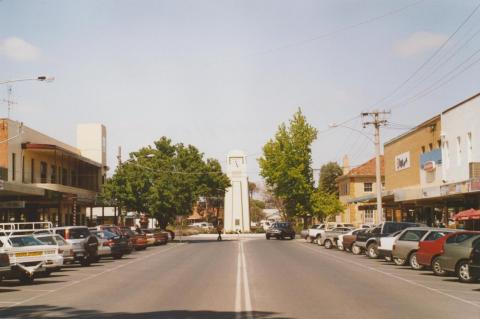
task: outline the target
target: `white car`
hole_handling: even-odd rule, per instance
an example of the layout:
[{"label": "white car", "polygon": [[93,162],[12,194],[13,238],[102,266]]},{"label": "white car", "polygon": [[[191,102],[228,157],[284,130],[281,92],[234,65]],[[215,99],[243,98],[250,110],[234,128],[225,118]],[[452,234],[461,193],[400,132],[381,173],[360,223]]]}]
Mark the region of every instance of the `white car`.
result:
[{"label": "white car", "polygon": [[200,222],[198,223],[194,223],[189,226],[194,227],[196,227],[204,229],[213,229],[214,227],[212,223],[204,222]]},{"label": "white car", "polygon": [[63,257],[65,263],[74,263],[74,253],[72,245],[65,241],[65,240],[61,235],[45,233],[46,234],[36,234],[35,237],[43,243],[47,245],[56,246],[58,247],[59,252]]},{"label": "white car", "polygon": [[390,261],[392,260],[392,254],[393,246],[402,231],[398,231],[385,237],[381,237],[380,240],[380,244],[378,248],[378,253],[380,258],[384,258],[385,260]]},{"label": "white car", "polygon": [[8,253],[11,271],[6,278],[18,278],[21,282],[28,283],[33,282],[35,273],[48,273],[63,266],[63,256],[59,254],[58,247],[44,244],[32,235],[8,235],[0,233],[0,241],[1,245],[0,252]]}]

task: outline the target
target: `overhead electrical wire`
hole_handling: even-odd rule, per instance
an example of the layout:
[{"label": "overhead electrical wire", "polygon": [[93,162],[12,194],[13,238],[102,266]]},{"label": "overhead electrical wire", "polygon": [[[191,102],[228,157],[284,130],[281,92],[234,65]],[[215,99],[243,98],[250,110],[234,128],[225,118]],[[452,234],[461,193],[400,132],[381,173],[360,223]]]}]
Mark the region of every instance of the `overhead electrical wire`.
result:
[{"label": "overhead electrical wire", "polygon": [[475,6],[475,7],[467,16],[447,39],[434,51],[432,55],[431,55],[412,73],[402,82],[394,89],[388,94],[377,101],[370,107],[374,107],[390,98],[400,91],[403,87],[407,84],[435,58],[446,46],[451,40],[463,27],[471,18],[477,11],[480,7],[480,3]]}]

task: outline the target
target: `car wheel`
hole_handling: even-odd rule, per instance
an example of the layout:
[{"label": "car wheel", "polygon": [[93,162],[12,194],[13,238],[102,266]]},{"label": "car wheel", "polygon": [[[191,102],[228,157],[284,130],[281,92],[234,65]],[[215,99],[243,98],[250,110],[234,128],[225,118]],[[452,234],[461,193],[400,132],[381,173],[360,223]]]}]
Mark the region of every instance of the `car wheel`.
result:
[{"label": "car wheel", "polygon": [[19,277],[19,281],[23,284],[32,284],[34,281],[34,275],[30,275],[26,273],[22,272]]},{"label": "car wheel", "polygon": [[123,256],[123,254],[115,254],[114,256],[113,254],[113,259],[121,259]]},{"label": "car wheel", "polygon": [[458,263],[456,270],[456,274],[458,278],[461,282],[467,283],[471,283],[477,280],[476,279],[476,278],[470,275],[469,270],[468,261],[464,260]]},{"label": "car wheel", "polygon": [[324,245],[324,246],[326,249],[330,249],[332,248],[332,244],[330,240],[325,240]]},{"label": "car wheel", "polygon": [[270,240],[270,236],[268,235],[266,235],[266,239],[269,240]]},{"label": "car wheel", "polygon": [[406,265],[406,260],[404,259],[399,258],[395,257],[393,257],[393,262],[398,266],[402,266]]},{"label": "car wheel", "polygon": [[81,266],[83,267],[87,267],[91,265],[91,260],[88,258],[82,258],[80,261]]},{"label": "car wheel", "polygon": [[409,263],[412,269],[417,270],[421,270],[425,267],[424,266],[419,264],[417,258],[417,254],[416,252],[412,252],[409,258]]},{"label": "car wheel", "polygon": [[280,241],[281,240],[284,240],[285,239],[283,234],[279,236]]},{"label": "car wheel", "polygon": [[362,253],[362,249],[358,246],[354,244],[353,243],[351,250],[354,255],[360,255]]},{"label": "car wheel", "polygon": [[375,243],[371,243],[373,244],[368,245],[367,249],[367,253],[368,257],[374,259],[378,258],[378,245]]},{"label": "car wheel", "polygon": [[294,240],[295,238],[295,234],[293,234],[290,236],[290,240]]},{"label": "car wheel", "polygon": [[434,274],[438,276],[445,276],[448,274],[446,270],[442,269],[439,258],[441,257],[437,256],[432,260],[431,267]]}]

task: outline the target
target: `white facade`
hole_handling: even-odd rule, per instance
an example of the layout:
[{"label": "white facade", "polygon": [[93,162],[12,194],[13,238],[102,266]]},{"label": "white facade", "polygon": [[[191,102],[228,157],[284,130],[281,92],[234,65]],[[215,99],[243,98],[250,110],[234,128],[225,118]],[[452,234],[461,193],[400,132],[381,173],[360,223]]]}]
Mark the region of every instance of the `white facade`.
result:
[{"label": "white facade", "polygon": [[441,116],[441,121],[442,133],[441,131],[443,164],[442,166],[444,183],[454,183],[468,180],[474,176],[470,176],[470,163],[480,163],[480,94],[466,101],[443,112]]},{"label": "white facade", "polygon": [[80,151],[82,156],[86,157],[96,162],[101,163],[105,168],[107,159],[106,156],[106,129],[104,125],[96,123],[86,123],[82,124],[77,124],[77,147]]},{"label": "white facade", "polygon": [[231,185],[227,190],[225,197],[224,220],[224,230],[228,232],[233,231],[250,232],[249,200],[248,193],[248,184],[246,160],[246,156],[244,152],[240,151],[231,151],[227,156],[227,175],[230,179]]}]

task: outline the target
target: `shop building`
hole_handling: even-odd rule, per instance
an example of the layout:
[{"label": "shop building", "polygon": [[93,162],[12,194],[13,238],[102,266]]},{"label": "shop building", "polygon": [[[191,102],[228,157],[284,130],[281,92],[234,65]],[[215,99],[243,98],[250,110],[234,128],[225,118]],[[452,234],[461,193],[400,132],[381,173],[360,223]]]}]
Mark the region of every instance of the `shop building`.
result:
[{"label": "shop building", "polygon": [[21,123],[8,119],[0,119],[0,222],[18,221],[51,221],[57,225],[76,225],[85,224],[87,207],[95,206],[95,200],[105,179],[107,169],[106,162],[106,128],[100,124],[80,124],[77,129],[77,148],[25,126]]}]

